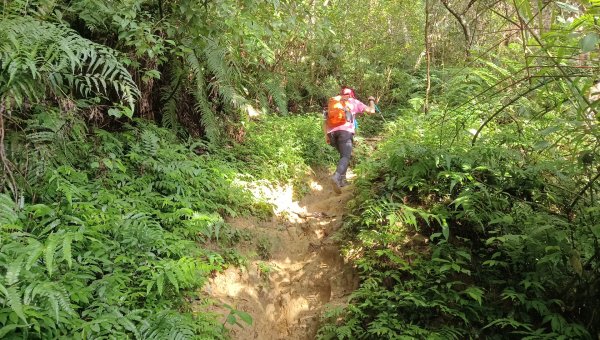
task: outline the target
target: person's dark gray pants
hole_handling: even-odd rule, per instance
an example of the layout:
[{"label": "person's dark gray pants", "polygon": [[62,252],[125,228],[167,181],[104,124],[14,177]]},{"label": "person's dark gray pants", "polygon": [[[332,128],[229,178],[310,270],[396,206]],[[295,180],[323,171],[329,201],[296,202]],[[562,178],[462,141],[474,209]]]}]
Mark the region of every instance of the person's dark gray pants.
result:
[{"label": "person's dark gray pants", "polygon": [[349,131],[335,131],[329,134],[330,142],[331,145],[336,148],[340,155],[340,159],[338,163],[336,171],[340,176],[341,179],[345,179],[347,170],[349,166],[352,154],[353,144],[353,138],[354,134]]}]

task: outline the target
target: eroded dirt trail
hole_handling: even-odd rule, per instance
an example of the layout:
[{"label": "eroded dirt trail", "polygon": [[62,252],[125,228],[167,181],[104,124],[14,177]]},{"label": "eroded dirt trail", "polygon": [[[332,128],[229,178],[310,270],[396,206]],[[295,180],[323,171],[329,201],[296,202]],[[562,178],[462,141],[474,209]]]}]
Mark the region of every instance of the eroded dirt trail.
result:
[{"label": "eroded dirt trail", "polygon": [[238,228],[249,229],[256,239],[251,242],[255,245],[262,243],[270,244],[270,257],[266,260],[252,260],[246,269],[231,268],[211,279],[205,290],[213,299],[232,305],[237,309],[249,313],[253,318],[253,325],[243,327],[231,326],[231,335],[235,339],[315,339],[320,315],[326,304],[346,304],[349,294],[358,286],[358,278],[351,266],[344,261],[332,236],[341,225],[346,204],[351,194],[351,186],[345,187],[339,196],[332,191],[326,171],[321,171],[314,176],[311,191],[299,202],[293,202],[291,189],[276,191],[263,190],[263,195],[267,195],[276,206],[276,216],[268,221],[244,218],[233,219],[227,222]]}]

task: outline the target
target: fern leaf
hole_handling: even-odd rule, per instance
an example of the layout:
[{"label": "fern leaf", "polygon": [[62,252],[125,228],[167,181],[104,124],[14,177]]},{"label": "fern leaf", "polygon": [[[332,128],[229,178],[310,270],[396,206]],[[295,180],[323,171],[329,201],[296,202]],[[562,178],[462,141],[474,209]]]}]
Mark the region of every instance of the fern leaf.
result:
[{"label": "fern leaf", "polygon": [[176,291],[178,292],[179,290],[179,284],[176,275],[170,270],[166,270],[165,273],[169,282],[174,286]]},{"label": "fern leaf", "polygon": [[13,200],[8,196],[4,194],[0,194],[0,224],[5,225],[10,225],[15,224],[18,220],[18,216],[16,210],[16,206]]},{"label": "fern leaf", "polygon": [[68,293],[64,287],[65,286],[60,286],[56,283],[52,283],[56,291],[52,294],[57,301],[62,310],[73,316],[76,316],[77,314],[71,305]]},{"label": "fern leaf", "polygon": [[43,244],[36,240],[32,239],[30,240],[30,244],[28,247],[29,251],[29,255],[25,265],[25,270],[30,270],[34,263],[40,258],[44,251],[44,247]]},{"label": "fern leaf", "polygon": [[264,85],[267,89],[269,93],[274,99],[278,109],[281,114],[286,115],[289,113],[287,107],[288,103],[285,91],[276,80],[271,80],[264,83]]},{"label": "fern leaf", "polygon": [[214,143],[219,139],[219,127],[215,112],[211,108],[206,91],[206,86],[204,78],[204,70],[198,59],[194,53],[190,51],[185,58],[194,75],[195,85],[194,97],[196,101],[195,109],[201,113],[201,122],[205,130],[205,132],[209,140]]},{"label": "fern leaf", "polygon": [[172,79],[169,84],[162,89],[163,95],[160,100],[163,102],[162,117],[162,123],[164,127],[177,131],[180,126],[178,121],[177,108],[177,99],[181,91],[181,87],[180,84],[182,80],[183,75],[181,69],[178,67],[174,67],[175,71],[173,72]]},{"label": "fern leaf", "polygon": [[[3,51],[2,60],[10,66],[8,72],[9,78],[1,98],[10,98],[20,107],[26,99],[36,102],[44,98],[49,90],[62,97],[73,89],[86,96],[96,93],[101,94],[106,91],[106,86],[100,86],[101,83],[110,83],[123,102],[128,104],[132,111],[136,100],[139,96],[139,90],[125,66],[119,62],[116,52],[108,47],[97,44],[85,39],[68,27],[38,20],[28,16],[6,16],[0,22],[0,51]],[[101,65],[108,65],[107,69],[115,70],[108,78],[94,72]]]},{"label": "fern leaf", "polygon": [[20,273],[23,266],[24,259],[24,255],[22,255],[15,260],[11,262],[7,269],[7,271],[5,275],[5,281],[8,286],[10,286],[18,282]]},{"label": "fern leaf", "polygon": [[56,319],[56,322],[59,322],[60,311],[59,302],[55,295],[53,294],[47,294],[47,301],[50,305],[52,308],[52,310]]},{"label": "fern leaf", "polygon": [[141,138],[144,149],[148,154],[154,156],[157,154],[160,144],[160,140],[158,136],[153,132],[149,130],[145,129],[142,133]]},{"label": "fern leaf", "polygon": [[13,324],[9,324],[1,328],[0,329],[0,338],[4,338],[6,335],[12,331],[13,331],[18,328],[25,327],[24,325]]},{"label": "fern leaf", "polygon": [[23,306],[21,301],[21,297],[17,286],[12,286],[7,288],[0,284],[0,290],[5,296],[7,300],[9,305],[16,315],[23,320],[25,324],[28,324],[23,310]]},{"label": "fern leaf", "polygon": [[117,310],[116,309],[114,313],[117,315],[117,320],[120,325],[121,325],[127,330],[133,333],[134,334],[136,339],[142,339],[140,331],[132,321],[133,320],[138,320],[137,313],[138,312],[134,310],[134,311],[127,314],[128,315],[123,315],[122,313]]},{"label": "fern leaf", "polygon": [[71,233],[67,233],[63,239],[62,250],[63,256],[63,260],[66,260],[70,269],[72,266],[72,245],[73,237]]},{"label": "fern leaf", "polygon": [[162,295],[163,292],[165,275],[164,272],[159,274],[158,274],[156,278],[156,282],[157,288],[159,295]]},{"label": "fern leaf", "polygon": [[44,251],[44,258],[47,270],[49,276],[52,276],[53,271],[54,267],[54,259],[59,240],[56,234],[52,234],[48,237]]}]

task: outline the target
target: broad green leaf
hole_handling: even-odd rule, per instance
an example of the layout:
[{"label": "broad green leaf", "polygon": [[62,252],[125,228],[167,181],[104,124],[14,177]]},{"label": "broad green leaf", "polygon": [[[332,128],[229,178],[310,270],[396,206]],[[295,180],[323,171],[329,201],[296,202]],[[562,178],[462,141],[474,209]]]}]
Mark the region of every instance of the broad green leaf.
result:
[{"label": "broad green leaf", "polygon": [[240,317],[246,324],[251,325],[252,325],[253,321],[253,319],[251,315],[243,311],[237,310],[236,309],[234,313]]},{"label": "broad green leaf", "polygon": [[574,5],[563,2],[556,2],[556,5],[565,10],[569,12],[576,13],[578,14],[580,11],[578,7]]},{"label": "broad green leaf", "polygon": [[472,286],[471,286],[466,289],[463,292],[473,299],[478,302],[479,306],[480,305],[482,304],[482,298],[484,293],[482,289],[478,287]]},{"label": "broad green leaf", "polygon": [[123,116],[123,112],[120,109],[116,108],[113,107],[108,110],[108,115],[117,118],[121,118]]},{"label": "broad green leaf", "polygon": [[580,46],[582,50],[582,52],[587,53],[593,51],[597,49],[598,42],[600,41],[600,37],[597,33],[593,32],[588,34],[583,38],[582,38],[580,42]]},{"label": "broad green leaf", "polygon": [[1,328],[0,329],[0,338],[4,338],[9,332],[13,331],[18,328],[23,327],[27,327],[24,325],[14,324],[10,324]]},{"label": "broad green leaf", "polygon": [[443,236],[447,241],[449,238],[449,232],[450,234],[449,226],[447,224],[443,224],[442,227],[442,232]]}]

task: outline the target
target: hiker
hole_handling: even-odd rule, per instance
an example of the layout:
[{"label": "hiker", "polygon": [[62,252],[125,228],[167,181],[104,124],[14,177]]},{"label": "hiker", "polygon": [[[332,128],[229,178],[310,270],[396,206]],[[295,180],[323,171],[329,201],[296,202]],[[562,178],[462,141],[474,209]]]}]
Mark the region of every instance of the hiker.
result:
[{"label": "hiker", "polygon": [[355,126],[354,122],[357,114],[370,113],[375,113],[375,99],[371,96],[368,98],[369,102],[369,107],[355,98],[355,94],[353,89],[345,86],[341,88],[340,95],[330,98],[328,102],[327,110],[324,111],[325,117],[323,127],[327,144],[329,144],[336,148],[340,155],[340,159],[335,172],[331,178],[333,188],[336,193],[341,193],[341,187],[346,186],[346,174],[352,154],[353,143],[353,139],[355,132]]}]

